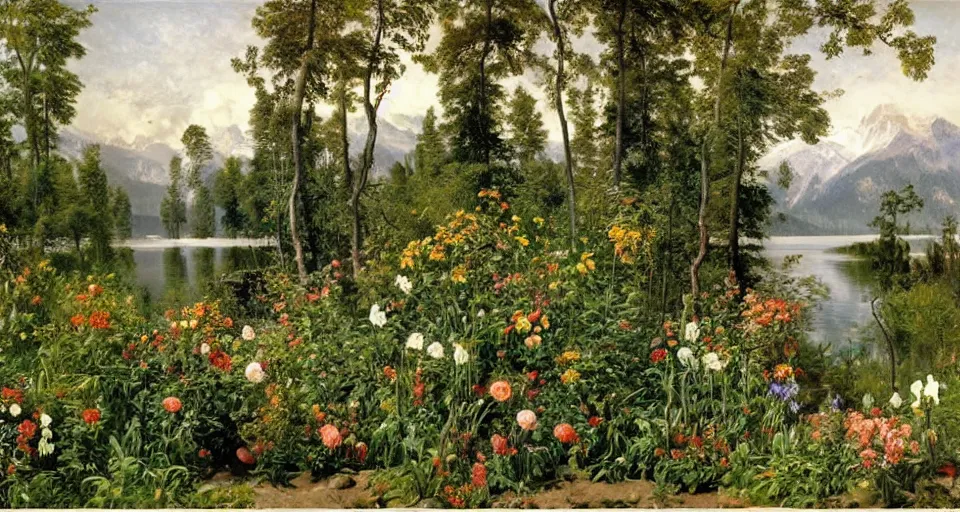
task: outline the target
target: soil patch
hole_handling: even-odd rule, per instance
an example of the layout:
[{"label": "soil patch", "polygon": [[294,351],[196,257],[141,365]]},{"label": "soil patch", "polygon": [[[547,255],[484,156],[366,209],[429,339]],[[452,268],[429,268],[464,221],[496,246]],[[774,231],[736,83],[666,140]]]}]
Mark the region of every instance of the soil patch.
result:
[{"label": "soil patch", "polygon": [[504,508],[529,508],[552,509],[587,508],[664,508],[671,507],[694,508],[721,508],[743,506],[733,500],[722,496],[716,492],[696,494],[681,493],[676,495],[657,496],[656,485],[648,481],[629,481],[614,483],[582,481],[562,482],[562,483],[529,496],[516,496],[509,493],[497,499],[494,506]]},{"label": "soil patch", "polygon": [[[372,471],[363,471],[358,474],[348,476],[356,482],[352,486],[340,489],[331,488],[332,480],[343,476],[336,476],[313,482],[309,473],[302,474],[291,482],[291,487],[276,487],[266,483],[260,484],[254,488],[255,498],[255,507],[260,508],[370,508],[376,507],[376,498],[368,488],[369,481]],[[343,485],[338,482],[333,486]]]}]

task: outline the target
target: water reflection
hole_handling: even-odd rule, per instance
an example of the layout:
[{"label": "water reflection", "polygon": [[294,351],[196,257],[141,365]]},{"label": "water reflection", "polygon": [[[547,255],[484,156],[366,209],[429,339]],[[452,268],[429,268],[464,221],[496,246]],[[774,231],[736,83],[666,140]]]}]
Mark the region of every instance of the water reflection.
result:
[{"label": "water reflection", "polygon": [[152,304],[159,308],[167,308],[196,301],[212,293],[216,284],[221,276],[229,272],[261,268],[272,261],[272,249],[268,247],[224,247],[166,246],[131,247],[137,280],[145,289]]},{"label": "water reflection", "polygon": [[[815,276],[829,288],[829,297],[820,304],[813,314],[810,336],[812,341],[838,348],[858,340],[860,330],[872,320],[870,302],[874,295],[873,284],[873,272],[868,261],[837,253],[833,249],[854,243],[873,240],[875,236],[856,236],[773,237],[765,242],[764,252],[768,259],[776,265],[780,265],[785,257],[791,255],[801,255],[799,264],[791,269],[791,274],[798,276]],[[915,255],[920,254],[932,238],[928,236],[912,236],[907,238],[911,245],[911,252]]]}]

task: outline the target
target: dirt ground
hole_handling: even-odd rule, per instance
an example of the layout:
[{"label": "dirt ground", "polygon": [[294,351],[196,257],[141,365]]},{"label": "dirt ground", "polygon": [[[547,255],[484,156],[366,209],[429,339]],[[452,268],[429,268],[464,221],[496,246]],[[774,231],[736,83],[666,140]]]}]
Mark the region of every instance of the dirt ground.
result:
[{"label": "dirt ground", "polygon": [[[693,495],[684,493],[659,498],[654,494],[655,484],[645,481],[622,482],[614,484],[577,481],[563,483],[530,496],[517,497],[508,493],[495,500],[494,508],[539,508],[543,509],[566,508],[665,508],[669,507],[686,508],[736,508],[742,505],[715,492]],[[254,487],[256,508],[378,508],[376,496],[367,488],[372,472],[363,472],[351,476],[356,482],[355,486],[340,490],[331,488],[329,478],[312,483],[309,474],[302,475],[293,481],[293,487],[279,488],[264,483]]]}]

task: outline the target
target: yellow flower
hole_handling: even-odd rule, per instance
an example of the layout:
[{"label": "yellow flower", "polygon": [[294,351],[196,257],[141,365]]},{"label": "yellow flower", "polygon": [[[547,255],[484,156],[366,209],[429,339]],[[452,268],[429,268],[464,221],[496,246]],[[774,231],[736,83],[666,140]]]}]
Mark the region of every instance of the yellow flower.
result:
[{"label": "yellow flower", "polygon": [[0,233],[7,233],[7,228],[5,224],[0,223]]},{"label": "yellow flower", "polygon": [[529,240],[522,236],[518,236],[520,237],[516,237],[517,242],[521,245],[525,247],[529,246]]},{"label": "yellow flower", "polygon": [[557,364],[561,365],[565,365],[580,360],[581,357],[579,352],[575,351],[566,351],[556,358]]},{"label": "yellow flower", "polygon": [[467,279],[466,278],[466,268],[461,265],[454,268],[451,273],[451,281],[458,283],[466,283]]},{"label": "yellow flower", "polygon": [[432,249],[429,255],[429,259],[432,261],[445,261],[445,249],[443,245],[437,243]]},{"label": "yellow flower", "polygon": [[555,290],[559,287],[560,283],[559,281],[554,281],[549,284],[548,287],[551,290]]},{"label": "yellow flower", "polygon": [[517,332],[522,334],[530,331],[532,326],[528,319],[524,315],[516,320],[516,328]]},{"label": "yellow flower", "polygon": [[539,226],[542,226],[544,222],[544,219],[540,217],[534,217],[533,220],[533,222]]},{"label": "yellow flower", "polygon": [[592,258],[594,253],[582,253],[580,258],[581,262],[577,264],[577,269],[581,274],[585,274],[595,269],[595,263]]},{"label": "yellow flower", "polygon": [[540,323],[544,330],[545,329],[549,329],[550,325],[547,315],[542,315],[541,320],[540,318]]},{"label": "yellow flower", "polygon": [[563,384],[570,384],[575,383],[580,380],[581,374],[576,370],[570,368],[563,373],[560,378]]}]

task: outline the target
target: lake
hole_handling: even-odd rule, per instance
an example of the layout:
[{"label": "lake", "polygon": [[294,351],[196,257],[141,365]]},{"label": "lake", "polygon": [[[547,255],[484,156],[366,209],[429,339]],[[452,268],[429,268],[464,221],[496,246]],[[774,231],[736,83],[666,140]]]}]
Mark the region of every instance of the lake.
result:
[{"label": "lake", "polygon": [[[870,307],[871,278],[869,266],[865,261],[830,251],[838,247],[875,239],[874,235],[857,236],[814,236],[772,237],[764,242],[764,255],[778,266],[787,255],[801,255],[800,263],[791,270],[792,275],[818,277],[829,289],[830,295],[814,312],[810,335],[813,341],[838,348],[858,338],[858,330],[864,324],[872,321]],[[154,303],[162,305],[199,299],[215,277],[229,271],[257,268],[273,262],[275,249],[270,239],[160,239],[128,241],[125,246],[132,249],[138,282],[145,287]],[[914,253],[920,253],[931,236],[906,236]]]},{"label": "lake", "polygon": [[[872,278],[869,262],[850,256],[833,252],[831,250],[858,242],[868,242],[876,239],[877,235],[860,235],[856,236],[806,236],[772,237],[764,241],[764,255],[776,265],[781,264],[785,256],[801,255],[799,263],[789,272],[796,276],[816,276],[829,288],[829,297],[820,304],[813,314],[810,336],[814,342],[826,344],[838,348],[857,340],[860,327],[873,320],[870,306]],[[928,235],[914,235],[904,237],[911,245],[911,254],[920,255],[933,237]]]},{"label": "lake", "polygon": [[165,306],[201,299],[215,279],[224,273],[233,271],[258,268],[272,263],[275,247],[271,240],[263,239],[137,239],[126,242],[124,246],[132,250],[136,279],[148,293],[152,303]]}]

